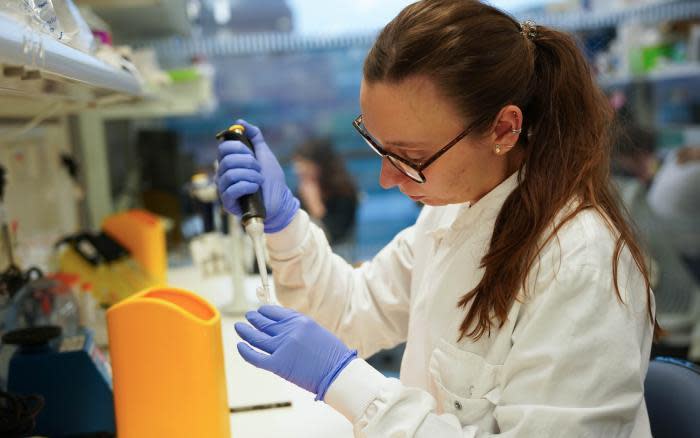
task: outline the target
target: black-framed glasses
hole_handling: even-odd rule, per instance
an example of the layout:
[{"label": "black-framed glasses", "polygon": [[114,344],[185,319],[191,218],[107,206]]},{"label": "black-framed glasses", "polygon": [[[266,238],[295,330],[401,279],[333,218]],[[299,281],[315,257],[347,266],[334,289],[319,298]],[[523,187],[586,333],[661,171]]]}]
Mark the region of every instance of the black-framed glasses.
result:
[{"label": "black-framed glasses", "polygon": [[371,136],[364,126],[363,121],[363,116],[359,115],[353,122],[353,126],[363,138],[368,145],[379,155],[384,158],[387,158],[390,163],[397,169],[417,183],[425,183],[426,179],[423,172],[426,168],[466,136],[468,135],[472,128],[471,126],[467,128],[456,137],[427,159],[417,163],[413,163],[407,159],[387,151]]}]

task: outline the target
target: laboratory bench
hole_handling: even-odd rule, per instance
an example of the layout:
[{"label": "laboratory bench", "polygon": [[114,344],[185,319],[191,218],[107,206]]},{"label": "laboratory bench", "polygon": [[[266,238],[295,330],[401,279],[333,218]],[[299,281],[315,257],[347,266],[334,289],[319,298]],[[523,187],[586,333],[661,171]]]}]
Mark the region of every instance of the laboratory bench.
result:
[{"label": "laboratory bench", "polygon": [[[243,315],[235,316],[222,314],[222,331],[229,406],[238,407],[284,402],[291,402],[293,406],[235,413],[231,414],[231,436],[235,438],[276,438],[282,436],[286,438],[309,438],[334,436],[334,438],[353,437],[352,425],[341,415],[324,403],[314,401],[314,395],[288,382],[269,372],[254,367],[243,360],[236,350],[236,345],[240,340],[234,329],[234,322],[244,320]],[[199,294],[219,309],[233,298],[231,276],[218,276],[203,278],[195,266],[170,268],[168,272],[168,282],[170,286],[186,289]],[[255,290],[260,281],[258,276],[246,277],[245,286],[246,295],[253,309],[257,301]]]}]

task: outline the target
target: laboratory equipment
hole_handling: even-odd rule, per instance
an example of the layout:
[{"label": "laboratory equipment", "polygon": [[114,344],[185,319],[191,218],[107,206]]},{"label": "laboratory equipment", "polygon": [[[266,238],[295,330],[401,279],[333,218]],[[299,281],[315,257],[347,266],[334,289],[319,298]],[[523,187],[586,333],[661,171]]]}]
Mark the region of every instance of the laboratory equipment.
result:
[{"label": "laboratory equipment", "polygon": [[[264,221],[266,213],[262,195],[262,190],[260,189],[252,194],[243,196],[238,200],[242,211],[242,223],[246,232],[250,237],[253,243],[256,259],[261,280],[261,286],[257,288],[256,292],[259,299],[263,304],[267,304],[271,303],[270,291],[266,265],[266,255],[264,241]],[[242,143],[255,155],[255,150],[253,145],[245,134],[245,127],[239,124],[235,124],[217,134],[216,139],[224,141],[238,141]]]},{"label": "laboratory equipment", "polygon": [[80,286],[79,296],[78,300],[79,310],[80,325],[93,331],[95,341],[99,346],[103,346],[107,345],[105,310],[99,304],[93,293],[93,287],[91,283],[83,282]]},{"label": "laboratory equipment", "polygon": [[66,285],[61,281],[55,278],[41,277],[27,282],[12,297],[11,301],[2,308],[0,326],[0,331],[5,331],[49,325],[59,326],[65,335],[77,335],[79,326],[79,314],[78,303]]},{"label": "laboratory equipment", "polygon": [[4,166],[0,165],[0,222],[1,242],[6,252],[6,261],[8,265],[3,272],[0,273],[0,306],[7,303],[31,279],[40,277],[44,274],[38,268],[33,267],[24,272],[18,267],[14,252],[14,244],[11,231],[7,221],[4,203],[5,198],[6,174],[6,170]]},{"label": "laboratory equipment", "polygon": [[167,263],[165,230],[162,220],[155,215],[145,210],[134,209],[109,216],[103,221],[102,230],[108,235],[128,250],[132,256],[150,276],[157,283],[165,283],[166,279]]},{"label": "laboratory equipment", "polygon": [[220,314],[211,304],[192,292],[173,288],[151,288],[130,297],[111,307],[107,312],[109,343],[114,379],[114,395],[117,427],[120,438],[149,437],[189,438],[194,437],[221,438],[230,436],[229,413],[221,331]]},{"label": "laboratory equipment", "polygon": [[56,245],[58,249],[58,263],[60,272],[70,273],[79,275],[82,282],[88,282],[93,285],[95,298],[103,305],[110,305],[145,288],[161,283],[144,269],[142,265],[133,259],[131,253],[114,239],[104,232],[97,233],[83,232],[65,237]]},{"label": "laboratory equipment", "polygon": [[218,201],[218,196],[216,192],[216,186],[212,178],[207,173],[201,172],[193,175],[187,188],[193,200],[193,206],[198,218],[201,220],[204,233],[210,233],[223,228],[224,224],[220,222],[220,218],[217,207]]},{"label": "laboratory equipment", "polygon": [[194,264],[204,277],[231,273],[233,296],[231,301],[220,307],[222,312],[229,315],[242,315],[251,309],[244,292],[244,279],[248,256],[250,252],[244,241],[245,237],[237,218],[227,214],[220,208],[218,195],[215,181],[208,174],[200,173],[193,176],[188,190],[197,203],[200,217],[204,223],[204,233],[196,236],[190,241],[190,250]]},{"label": "laboratory equipment", "polygon": [[104,357],[93,341],[91,332],[86,330],[75,336],[61,337],[62,330],[57,326],[44,326],[17,330],[5,334],[2,338],[3,344],[18,346],[10,362],[8,377],[8,392],[14,394],[35,394],[41,396],[44,402],[43,408],[38,412],[34,434],[44,436],[74,436],[100,433],[104,436],[113,436],[115,429],[111,373],[109,366]]}]

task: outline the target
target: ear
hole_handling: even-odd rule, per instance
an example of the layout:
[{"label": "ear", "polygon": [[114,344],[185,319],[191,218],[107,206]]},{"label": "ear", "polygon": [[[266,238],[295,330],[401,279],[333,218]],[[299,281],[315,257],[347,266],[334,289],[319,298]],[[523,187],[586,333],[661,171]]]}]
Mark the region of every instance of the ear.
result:
[{"label": "ear", "polygon": [[500,111],[495,120],[490,137],[495,153],[501,155],[507,153],[514,147],[518,140],[521,134],[522,122],[522,112],[519,107],[512,105],[507,105]]}]

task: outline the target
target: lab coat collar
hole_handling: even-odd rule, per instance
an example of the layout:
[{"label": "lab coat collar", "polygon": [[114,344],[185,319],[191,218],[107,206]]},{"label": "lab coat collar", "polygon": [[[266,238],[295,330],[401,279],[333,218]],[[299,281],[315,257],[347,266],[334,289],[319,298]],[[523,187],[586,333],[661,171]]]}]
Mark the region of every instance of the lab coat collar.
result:
[{"label": "lab coat collar", "polygon": [[445,210],[433,228],[428,230],[427,234],[437,239],[442,239],[448,232],[460,230],[478,220],[494,220],[509,195],[518,185],[518,172],[515,172],[509,177],[474,204],[468,202],[460,204],[454,204],[443,207],[437,207]]}]

